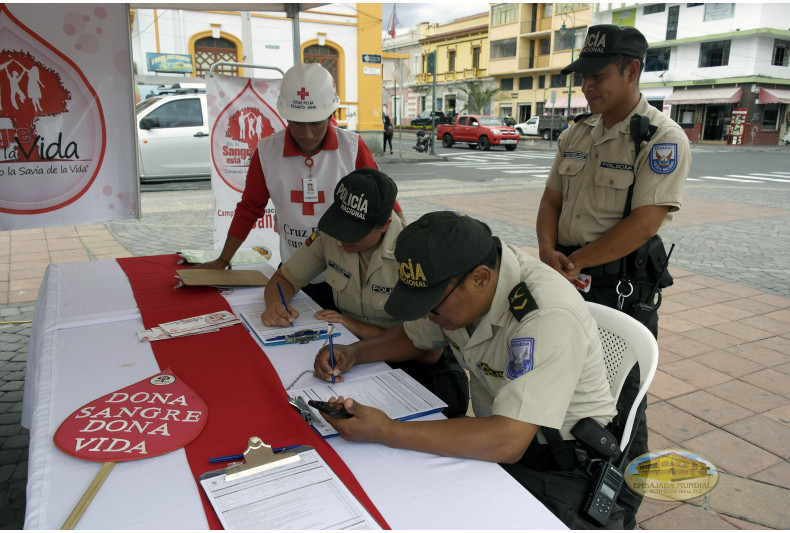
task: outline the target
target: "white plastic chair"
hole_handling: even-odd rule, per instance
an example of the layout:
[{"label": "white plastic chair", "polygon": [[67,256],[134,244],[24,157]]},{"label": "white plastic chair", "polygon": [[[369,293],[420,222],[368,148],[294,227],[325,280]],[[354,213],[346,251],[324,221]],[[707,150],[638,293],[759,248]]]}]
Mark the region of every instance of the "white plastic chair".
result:
[{"label": "white plastic chair", "polygon": [[630,439],[639,404],[645,396],[655,374],[658,361],[658,345],[651,332],[643,325],[633,318],[618,310],[591,302],[587,302],[591,314],[598,324],[598,330],[603,349],[608,382],[612,393],[616,400],[619,396],[626,378],[635,363],[639,362],[640,378],[639,391],[628,414],[620,442],[620,449],[624,450]]}]

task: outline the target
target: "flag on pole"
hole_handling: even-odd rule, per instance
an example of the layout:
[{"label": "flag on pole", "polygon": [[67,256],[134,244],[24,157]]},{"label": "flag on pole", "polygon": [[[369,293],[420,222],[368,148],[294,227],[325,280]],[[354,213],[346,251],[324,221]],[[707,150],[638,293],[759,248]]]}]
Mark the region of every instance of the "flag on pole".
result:
[{"label": "flag on pole", "polygon": [[390,28],[388,32],[390,36],[394,39],[396,34],[396,24],[399,24],[396,14],[396,6],[397,5],[393,4],[393,10],[392,12]]}]

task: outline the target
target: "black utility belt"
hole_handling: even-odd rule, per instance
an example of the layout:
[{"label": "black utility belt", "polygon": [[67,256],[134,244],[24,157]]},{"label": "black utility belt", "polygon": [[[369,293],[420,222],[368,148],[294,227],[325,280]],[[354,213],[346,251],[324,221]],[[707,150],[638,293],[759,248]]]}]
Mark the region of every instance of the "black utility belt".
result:
[{"label": "black utility belt", "polygon": [[[522,466],[539,472],[558,471],[562,471],[569,470],[575,467],[575,462],[571,468],[563,468],[558,465],[556,461],[549,445],[539,443],[536,436],[530,444],[527,450],[519,461]],[[563,440],[564,447],[567,447],[571,454],[579,444],[576,440]]]}]

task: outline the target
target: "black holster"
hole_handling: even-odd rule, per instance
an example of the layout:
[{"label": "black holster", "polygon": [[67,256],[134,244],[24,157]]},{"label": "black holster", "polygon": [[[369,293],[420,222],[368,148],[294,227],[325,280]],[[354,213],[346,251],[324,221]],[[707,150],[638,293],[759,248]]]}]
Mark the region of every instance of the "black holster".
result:
[{"label": "black holster", "polygon": [[631,271],[631,275],[634,280],[646,279],[652,286],[657,285],[658,289],[662,289],[673,284],[673,279],[668,270],[664,270],[663,275],[661,275],[663,268],[667,261],[667,254],[662,240],[659,235],[655,235],[628,256],[628,266]]}]

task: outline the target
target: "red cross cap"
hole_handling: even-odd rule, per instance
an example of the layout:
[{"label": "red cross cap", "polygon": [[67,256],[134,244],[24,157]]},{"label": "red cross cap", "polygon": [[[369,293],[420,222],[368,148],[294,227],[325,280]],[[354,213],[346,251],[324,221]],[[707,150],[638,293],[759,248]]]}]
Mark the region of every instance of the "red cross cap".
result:
[{"label": "red cross cap", "polygon": [[301,98],[299,99],[304,100],[307,95],[308,97],[310,93],[303,87],[302,86],[301,90],[296,92],[296,94]]}]

